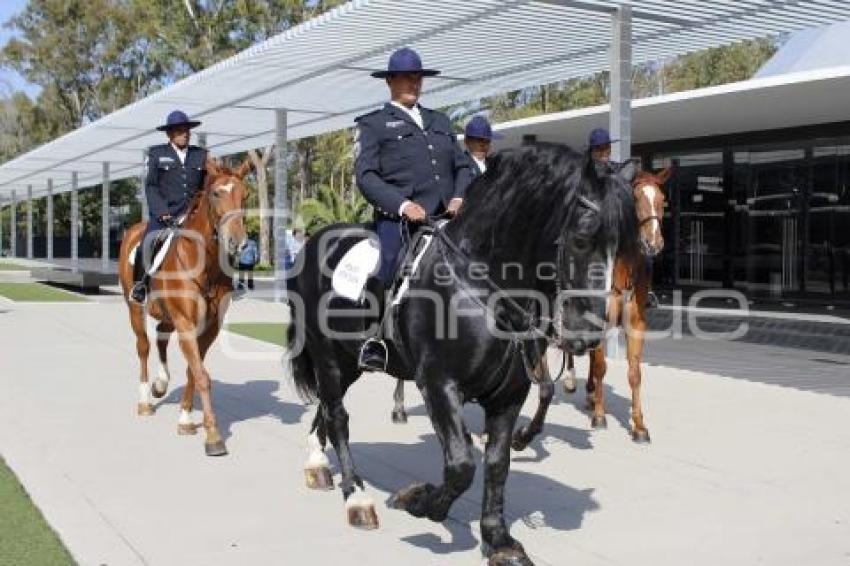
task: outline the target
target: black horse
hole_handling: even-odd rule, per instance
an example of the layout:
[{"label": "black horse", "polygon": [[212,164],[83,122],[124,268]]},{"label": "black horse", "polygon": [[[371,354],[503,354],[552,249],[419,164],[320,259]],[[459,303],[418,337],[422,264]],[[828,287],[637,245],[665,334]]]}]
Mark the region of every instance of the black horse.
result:
[{"label": "black horse", "polygon": [[[491,564],[531,564],[520,543],[511,537],[503,517],[505,485],[510,463],[511,432],[530,387],[530,369],[537,366],[553,336],[570,352],[580,353],[599,344],[604,330],[607,286],[613,255],[637,255],[637,225],[630,187],[633,166],[619,171],[592,162],[585,156],[559,146],[538,146],[497,154],[485,175],[473,182],[459,216],[435,232],[430,246],[421,255],[405,296],[392,307],[388,374],[417,383],[444,454],[444,484],[415,484],[391,496],[390,505],[420,517],[443,522],[453,502],[472,484],[474,473],[471,440],[462,418],[462,405],[473,400],[485,410],[485,479],[481,533]],[[375,305],[369,300],[369,315],[351,316],[355,305],[332,292],[330,275],[344,253],[364,237],[366,226],[348,225],[329,226],[312,237],[303,249],[290,284],[293,321],[289,328],[290,358],[296,387],[304,398],[321,402],[309,435],[313,450],[306,469],[309,487],[332,488],[324,446],[329,437],[340,461],[342,490],[350,523],[361,528],[377,528],[377,517],[355,468],[349,445],[348,415],[343,405],[344,393],[358,378],[357,354],[367,322],[375,323]]]}]

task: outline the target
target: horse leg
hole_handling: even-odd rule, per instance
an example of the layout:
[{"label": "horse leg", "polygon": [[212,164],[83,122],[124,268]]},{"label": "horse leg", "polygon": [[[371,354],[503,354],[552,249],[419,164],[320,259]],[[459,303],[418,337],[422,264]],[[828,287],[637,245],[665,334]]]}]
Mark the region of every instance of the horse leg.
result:
[{"label": "horse leg", "polygon": [[531,562],[520,543],[511,537],[504,519],[504,491],[510,464],[510,454],[511,434],[526,395],[517,395],[517,401],[510,405],[485,406],[485,427],[488,437],[484,457],[485,472],[484,477],[484,492],[481,523],[481,531],[484,550],[489,556],[488,566],[532,566]]},{"label": "horse leg", "polygon": [[306,484],[308,488],[319,490],[332,490],[334,486],[329,461],[325,453],[327,438],[321,407],[315,415],[308,438],[309,456],[304,468]]},{"label": "horse leg", "polygon": [[407,424],[407,415],[404,406],[404,388],[405,384],[403,380],[398,379],[396,385],[393,397],[394,401],[394,408],[391,415],[392,422],[396,424]]},{"label": "horse leg", "polygon": [[194,378],[195,384],[200,395],[204,418],[203,423],[206,432],[205,451],[208,456],[220,456],[228,454],[225,445],[218,429],[211,399],[211,379],[204,365],[199,339],[191,328],[184,329],[178,328],[180,335],[180,345]]},{"label": "horse leg", "polygon": [[159,322],[156,328],[157,334],[157,346],[160,364],[158,370],[157,377],[151,387],[154,398],[162,398],[167,392],[170,380],[170,374],[167,363],[167,349],[170,336],[174,329],[169,323],[163,322]]},{"label": "horse leg", "polygon": [[139,401],[137,407],[137,414],[140,416],[150,416],[154,414],[153,400],[151,394],[151,387],[149,382],[147,362],[150,351],[150,342],[148,338],[145,323],[145,314],[143,309],[136,305],[130,305],[130,316],[131,326],[136,336],[136,345],[140,366]]},{"label": "horse leg", "polygon": [[603,347],[601,346],[589,352],[593,386],[591,426],[596,429],[602,429],[607,428],[607,421],[605,412],[604,393],[603,381],[607,368]]},{"label": "horse leg", "polygon": [[446,384],[429,384],[423,388],[423,396],[434,428],[443,450],[444,462],[444,483],[439,486],[423,483],[415,483],[395,493],[388,502],[389,507],[405,510],[412,515],[418,517],[425,517],[438,522],[444,521],[452,504],[472,483],[475,471],[471,448],[471,440],[462,418],[462,396],[453,382]]},{"label": "horse leg", "polygon": [[512,441],[512,448],[517,451],[521,451],[525,449],[536,436],[542,432],[549,406],[554,396],[555,388],[553,382],[549,381],[539,384],[539,404],[535,414],[531,422],[514,433]]},{"label": "horse leg", "polygon": [[186,386],[183,390],[183,394],[180,398],[180,416],[177,420],[177,434],[182,435],[193,435],[197,434],[199,425],[192,420],[192,410],[195,400],[195,378],[192,372],[191,368],[186,368]]},{"label": "horse leg", "polygon": [[574,356],[571,354],[566,354],[567,360],[567,372],[564,378],[564,389],[567,394],[573,394],[577,389],[578,384],[574,364]]},{"label": "horse leg", "polygon": [[626,339],[628,367],[628,379],[632,393],[632,429],[631,434],[634,441],[640,443],[648,443],[650,439],[649,433],[644,423],[641,405],[641,397],[640,393],[642,377],[641,372],[641,365],[644,342],[644,335],[647,325],[644,311],[645,297],[640,293],[635,293],[631,302],[626,306],[628,310],[627,314],[633,331],[628,333]]},{"label": "horse leg", "polygon": [[373,500],[365,492],[365,487],[362,480],[356,473],[354,462],[350,451],[348,422],[349,416],[340,398],[328,404],[323,402],[322,408],[324,421],[329,425],[330,438],[338,457],[341,470],[341,478],[340,487],[342,491],[349,524],[354,527],[367,530],[376,529],[378,525],[378,519]]}]

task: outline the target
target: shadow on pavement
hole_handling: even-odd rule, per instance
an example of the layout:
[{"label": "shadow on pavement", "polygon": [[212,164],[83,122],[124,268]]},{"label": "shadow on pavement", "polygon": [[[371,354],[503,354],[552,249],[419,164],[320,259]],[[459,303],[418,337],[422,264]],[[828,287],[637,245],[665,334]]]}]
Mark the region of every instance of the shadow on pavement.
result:
[{"label": "shadow on pavement", "polygon": [[[520,521],[532,529],[548,528],[561,531],[568,531],[580,528],[586,513],[599,509],[599,503],[593,499],[593,489],[575,489],[549,477],[512,468],[508,478],[505,495],[506,507],[506,519],[510,525]],[[352,449],[363,475],[377,489],[389,495],[415,481],[442,482],[442,464],[441,449],[434,434],[426,434],[416,444],[386,443],[352,443]],[[436,554],[468,550],[478,544],[468,524],[479,518],[483,475],[482,453],[477,446],[473,444],[473,456],[477,466],[475,483],[453,506],[450,519],[443,523],[451,536],[450,540],[445,542],[432,533],[423,533],[401,539],[413,545],[427,549]],[[369,465],[376,460],[394,469],[395,473],[387,473],[387,469]]]},{"label": "shadow on pavement", "polygon": [[[215,381],[212,388],[212,397],[221,434],[226,439],[231,436],[230,428],[234,424],[266,416],[276,417],[282,424],[298,424],[306,409],[302,404],[284,401],[278,398],[276,394],[280,388],[280,382],[276,378],[267,380],[254,380],[239,384]],[[175,388],[157,404],[158,406],[169,404],[179,404],[186,385]],[[196,410],[200,410],[200,401],[196,393],[194,406]],[[232,401],[225,406],[220,402],[224,399]]]}]

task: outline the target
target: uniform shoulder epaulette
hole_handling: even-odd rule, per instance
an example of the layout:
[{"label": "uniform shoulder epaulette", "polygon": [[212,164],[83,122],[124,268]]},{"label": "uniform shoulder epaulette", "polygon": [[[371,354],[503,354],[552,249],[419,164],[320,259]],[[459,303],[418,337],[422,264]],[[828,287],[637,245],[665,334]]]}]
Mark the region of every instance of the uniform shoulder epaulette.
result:
[{"label": "uniform shoulder epaulette", "polygon": [[163,151],[168,148],[168,144],[159,144],[151,146],[148,150],[148,153],[151,154],[161,151]]},{"label": "uniform shoulder epaulette", "polygon": [[355,123],[356,123],[364,119],[372,116],[377,114],[382,111],[382,108],[379,108],[367,113],[358,116],[354,119]]}]

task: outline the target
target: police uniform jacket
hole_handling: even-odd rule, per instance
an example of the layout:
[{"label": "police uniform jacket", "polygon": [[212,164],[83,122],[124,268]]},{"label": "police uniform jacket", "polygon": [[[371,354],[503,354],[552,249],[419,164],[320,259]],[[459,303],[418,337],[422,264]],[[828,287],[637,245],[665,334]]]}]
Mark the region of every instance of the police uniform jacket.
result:
[{"label": "police uniform jacket", "polygon": [[378,215],[398,219],[399,208],[405,200],[413,201],[423,207],[428,214],[435,214],[453,198],[462,198],[471,179],[470,164],[457,142],[448,117],[441,113],[420,107],[423,125],[422,129],[403,109],[387,103],[383,108],[355,119],[357,126],[355,145],[355,170],[357,185],[366,198],[375,208]]},{"label": "police uniform jacket", "polygon": [[180,158],[170,143],[150,147],[148,152],[145,190],[151,218],[155,220],[164,215],[178,216],[186,211],[194,195],[203,187],[205,176],[206,150],[196,146],[188,146],[185,161],[181,163]]},{"label": "police uniform jacket", "polygon": [[470,170],[471,178],[474,179],[482,175],[483,173],[480,168],[478,164],[469,152],[470,151],[466,150],[464,152],[467,158],[470,165]]}]

